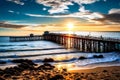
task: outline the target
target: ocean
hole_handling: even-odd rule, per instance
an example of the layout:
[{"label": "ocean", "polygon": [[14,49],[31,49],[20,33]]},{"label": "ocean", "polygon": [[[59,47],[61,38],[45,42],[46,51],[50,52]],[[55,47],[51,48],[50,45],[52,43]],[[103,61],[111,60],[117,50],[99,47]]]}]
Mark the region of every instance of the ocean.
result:
[{"label": "ocean", "polygon": [[[64,67],[70,70],[77,69],[92,68],[104,66],[120,66],[120,53],[114,51],[106,53],[90,53],[78,52],[74,52],[77,50],[73,49],[65,49],[64,46],[59,45],[55,43],[47,41],[35,41],[17,42],[9,42],[9,36],[1,36],[0,39],[0,61],[4,61],[8,63],[4,64],[0,64],[0,68],[4,68],[9,67],[17,65],[11,62],[11,61],[15,59],[29,59],[38,64],[43,64],[42,61],[43,60],[46,58],[52,58],[56,61],[55,62],[51,62],[51,64],[55,65],[59,68]],[[120,39],[120,32],[74,32],[75,34],[80,35],[88,35],[97,37],[101,37],[100,36],[113,38]],[[101,58],[93,58],[93,55],[102,55],[105,57]],[[80,56],[85,57],[88,59],[80,60],[79,61],[79,57],[82,57]],[[63,32],[61,33],[65,33],[67,32]]]}]

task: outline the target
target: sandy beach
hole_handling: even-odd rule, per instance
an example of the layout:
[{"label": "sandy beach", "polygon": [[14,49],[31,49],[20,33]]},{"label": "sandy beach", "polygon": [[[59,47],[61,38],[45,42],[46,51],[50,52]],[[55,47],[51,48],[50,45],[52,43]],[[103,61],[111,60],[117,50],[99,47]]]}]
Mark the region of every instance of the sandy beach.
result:
[{"label": "sandy beach", "polygon": [[0,80],[120,80],[120,66],[103,67],[99,67],[92,69],[77,70],[67,71],[68,70],[63,68],[59,69],[56,67],[48,63],[44,63],[43,65],[39,65],[35,64],[30,60],[25,60],[22,62],[18,62],[19,64],[17,66],[4,69],[0,69]]},{"label": "sandy beach", "polygon": [[82,79],[80,79],[80,80],[84,79],[82,80],[120,80],[120,66],[111,66],[107,67],[99,67],[91,69],[75,70],[70,72],[73,73],[77,73],[82,75]]}]

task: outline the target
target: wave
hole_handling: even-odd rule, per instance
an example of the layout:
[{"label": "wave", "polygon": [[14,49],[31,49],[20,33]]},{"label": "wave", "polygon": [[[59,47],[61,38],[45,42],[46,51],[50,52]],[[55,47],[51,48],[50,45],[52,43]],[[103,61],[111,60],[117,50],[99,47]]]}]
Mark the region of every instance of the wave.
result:
[{"label": "wave", "polygon": [[[78,51],[72,50],[60,49],[56,49],[62,47],[63,49],[63,47],[56,44],[50,42],[40,41],[38,42],[19,42],[3,44],[0,44],[0,60],[1,62],[4,61],[6,62],[6,65],[12,64],[14,64],[10,62],[13,60],[18,59],[29,59],[36,63],[41,64],[44,59],[47,58],[53,58],[54,60],[55,61],[50,64],[60,64],[58,63],[67,64],[65,65],[70,64],[74,64],[76,66],[80,66],[93,64],[100,63],[100,64],[106,62],[119,61],[120,63],[120,52],[116,52],[102,53],[85,53]],[[101,58],[94,58],[93,55],[102,55],[105,57]],[[80,60],[79,57],[81,57],[81,56],[86,58],[87,59]],[[51,50],[47,50],[47,48],[57,48],[54,50],[55,49]],[[46,47],[46,50],[41,50],[44,49],[45,49]],[[0,65],[0,67],[2,66],[4,65]]]},{"label": "wave", "polygon": [[[50,54],[45,54],[33,55],[29,55],[19,56],[15,55],[7,56],[2,56],[0,57],[1,61],[5,61],[10,62],[11,60],[20,59],[28,59],[32,60],[37,63],[41,63],[45,58],[50,58],[54,59],[54,62],[52,63],[65,63],[67,62],[76,64],[78,66],[86,65],[91,64],[98,63],[109,62],[116,61],[120,61],[120,53],[118,52],[103,53],[96,53],[98,54],[93,53],[89,53],[88,52],[88,56],[86,56],[87,53],[73,53],[75,52],[67,53],[64,52],[62,53],[57,54],[59,53],[54,54],[56,53]],[[94,55],[103,55],[103,58],[95,58]],[[78,58],[82,56],[83,57],[85,57],[85,59],[80,59]]]},{"label": "wave", "polygon": [[27,44],[17,45],[11,45],[7,44],[9,45],[0,45],[0,47],[5,47],[16,46],[29,46]]},{"label": "wave", "polygon": [[27,49],[15,50],[10,50],[0,49],[0,52],[16,52],[29,51],[35,51],[48,50],[52,50],[61,49],[65,49],[62,47],[59,47],[55,48],[50,48],[38,49]]}]

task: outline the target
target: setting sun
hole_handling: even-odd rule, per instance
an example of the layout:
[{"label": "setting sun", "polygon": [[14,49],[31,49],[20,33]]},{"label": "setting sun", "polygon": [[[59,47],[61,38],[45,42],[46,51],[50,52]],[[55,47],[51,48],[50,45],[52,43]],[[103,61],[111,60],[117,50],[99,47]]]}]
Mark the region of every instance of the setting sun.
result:
[{"label": "setting sun", "polygon": [[67,25],[68,29],[73,29],[74,25],[73,23],[68,23]]}]

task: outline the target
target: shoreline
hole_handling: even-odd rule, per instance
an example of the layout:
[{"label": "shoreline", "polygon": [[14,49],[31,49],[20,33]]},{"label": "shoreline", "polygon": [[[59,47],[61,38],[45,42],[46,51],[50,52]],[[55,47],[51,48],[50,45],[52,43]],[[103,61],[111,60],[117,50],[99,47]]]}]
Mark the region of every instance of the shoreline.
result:
[{"label": "shoreline", "polygon": [[[93,69],[84,69],[84,70],[73,70],[73,71],[71,71],[71,73],[78,73],[78,74],[82,74],[83,75],[83,78],[84,80],[120,80],[120,66],[107,66],[107,67],[97,67],[97,68],[93,68]],[[86,78],[88,78],[86,79]],[[86,77],[87,76],[87,77]],[[88,77],[89,76],[89,77]],[[80,80],[81,80],[81,79]]]},{"label": "shoreline", "polygon": [[[93,69],[99,67],[109,67],[116,66],[120,66],[120,61],[116,61],[106,62],[95,63],[84,65],[79,65],[75,63],[71,63],[61,62],[63,63],[59,62],[58,63],[53,60],[55,59],[50,58],[54,61],[53,62],[49,62],[48,60],[48,64],[49,63],[52,65],[56,66],[60,66],[59,69],[61,66],[62,64],[62,68],[69,68],[70,71],[75,70],[80,70],[89,69]],[[17,66],[18,64],[19,63],[15,63],[11,61],[11,62],[3,64],[0,64],[0,69],[3,69]],[[32,60],[29,61],[31,61],[38,65],[40,65],[44,64],[44,61],[43,63],[41,59],[41,62],[35,62]],[[18,61],[21,60],[28,60],[30,59],[18,59]],[[48,57],[48,59],[49,59],[49,58]],[[17,59],[16,58],[16,60],[17,60]],[[14,60],[13,59],[13,61],[14,61]]]},{"label": "shoreline", "polygon": [[110,71],[109,70],[111,71],[112,70],[120,69],[120,66],[105,66],[107,67],[103,66],[105,67],[98,67],[92,68],[86,69],[88,68],[84,69],[74,70],[69,71],[72,73],[79,73],[80,71],[80,73],[84,72],[85,73],[94,72],[98,72],[104,70]]}]

